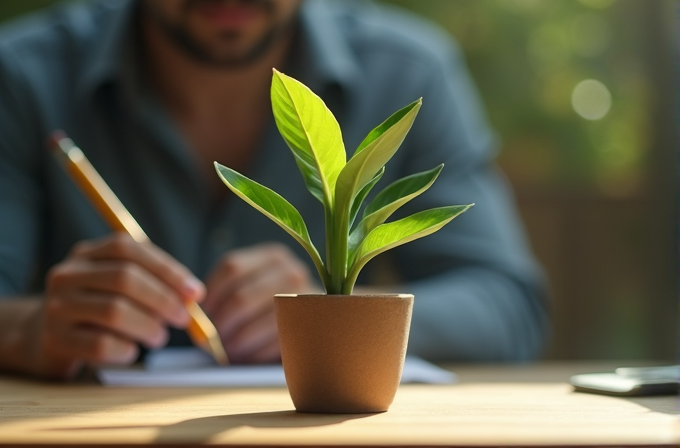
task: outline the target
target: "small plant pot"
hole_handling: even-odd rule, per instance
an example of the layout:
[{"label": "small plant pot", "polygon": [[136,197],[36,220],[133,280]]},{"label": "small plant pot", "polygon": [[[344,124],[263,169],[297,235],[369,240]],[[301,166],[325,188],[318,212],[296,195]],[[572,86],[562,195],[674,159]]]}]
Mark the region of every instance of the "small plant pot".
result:
[{"label": "small plant pot", "polygon": [[294,295],[283,294],[274,296],[284,371],[289,392],[297,412],[322,413],[371,413],[387,411],[393,400],[399,385],[407,346],[413,303],[413,295],[400,294],[384,295]]}]

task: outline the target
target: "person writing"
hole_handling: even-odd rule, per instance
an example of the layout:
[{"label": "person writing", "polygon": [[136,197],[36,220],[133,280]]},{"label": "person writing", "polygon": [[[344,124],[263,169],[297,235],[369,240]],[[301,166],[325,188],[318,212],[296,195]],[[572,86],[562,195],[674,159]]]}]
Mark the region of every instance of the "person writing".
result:
[{"label": "person writing", "polygon": [[[528,360],[539,354],[547,327],[545,288],[541,273],[529,251],[507,187],[492,162],[497,143],[487,124],[457,46],[432,26],[399,10],[364,1],[290,0],[123,0],[68,4],[6,26],[0,32],[0,370],[53,378],[72,378],[88,363],[133,363],[142,348],[187,344],[185,301],[199,301],[216,326],[233,363],[275,362],[280,356],[272,295],[320,291],[305,254],[283,231],[229,193],[214,173],[213,160],[229,166],[274,189],[307,215],[320,206],[307,193],[290,152],[276,130],[269,100],[272,66],[300,80],[322,97],[341,125],[348,150],[353,151],[367,132],[403,106],[422,96],[424,105],[407,139],[388,166],[381,185],[445,162],[446,166],[433,188],[413,202],[417,210],[452,203],[477,203],[473,209],[434,235],[394,250],[369,264],[360,281],[366,291],[388,288],[416,295],[409,351],[430,360]],[[45,141],[54,129],[62,129],[74,140],[154,242],[138,244],[128,236],[112,232],[47,151]],[[323,222],[308,222],[313,241],[323,238]],[[385,271],[398,286],[379,286],[376,282]],[[414,212],[406,204],[403,215]]]}]

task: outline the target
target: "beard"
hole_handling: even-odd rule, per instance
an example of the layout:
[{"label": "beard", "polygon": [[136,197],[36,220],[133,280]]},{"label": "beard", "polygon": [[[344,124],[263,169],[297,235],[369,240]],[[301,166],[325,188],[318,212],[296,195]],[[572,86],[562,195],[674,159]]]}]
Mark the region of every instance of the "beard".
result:
[{"label": "beard", "polygon": [[[199,41],[192,33],[189,27],[184,23],[173,23],[152,11],[150,15],[168,40],[187,56],[198,63],[216,68],[236,68],[246,66],[260,59],[272,46],[274,42],[290,28],[292,20],[284,23],[274,24],[261,35],[257,40],[237,54],[228,56],[217,54],[207,45]],[[206,5],[218,3],[236,3],[250,7],[257,8],[271,18],[275,16],[276,6],[273,0],[186,0],[183,6],[183,14],[189,14],[194,10]],[[226,31],[219,35],[221,43],[228,45],[236,45],[242,35],[237,31]]]}]

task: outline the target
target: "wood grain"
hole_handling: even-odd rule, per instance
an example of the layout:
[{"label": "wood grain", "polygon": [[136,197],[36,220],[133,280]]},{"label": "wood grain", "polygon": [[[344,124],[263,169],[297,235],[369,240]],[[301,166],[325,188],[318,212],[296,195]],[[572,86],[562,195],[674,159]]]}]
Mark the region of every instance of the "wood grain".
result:
[{"label": "wood grain", "polygon": [[[181,446],[211,445],[308,446],[531,446],[550,445],[573,446],[680,446],[680,425],[675,397],[655,397],[627,399],[576,393],[564,382],[474,382],[475,368],[463,368],[465,382],[452,386],[402,385],[388,413],[364,415],[320,415],[295,413],[286,389],[147,389],[105,388],[98,385],[69,385],[40,383],[8,378],[0,378],[0,446],[49,446],[60,445],[139,446],[149,444]],[[494,366],[475,369],[487,380]]]}]

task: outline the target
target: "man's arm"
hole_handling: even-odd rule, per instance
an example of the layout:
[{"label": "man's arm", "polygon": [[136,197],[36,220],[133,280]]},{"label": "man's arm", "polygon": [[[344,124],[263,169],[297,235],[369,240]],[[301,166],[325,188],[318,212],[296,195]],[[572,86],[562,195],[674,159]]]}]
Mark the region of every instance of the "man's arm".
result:
[{"label": "man's arm", "polygon": [[182,327],[188,322],[188,314],[181,302],[202,299],[204,287],[185,267],[152,244],[137,244],[127,235],[114,235],[78,244],[66,258],[52,268],[46,278],[45,292],[29,298],[34,272],[41,261],[43,226],[49,224],[45,218],[44,162],[49,156],[45,147],[43,125],[35,92],[26,84],[20,61],[13,56],[12,49],[0,43],[0,370],[57,378],[73,377],[85,363],[126,363],[135,360],[138,343],[154,348],[163,345],[167,338],[166,324]]},{"label": "man's arm", "polygon": [[37,297],[28,297],[24,298],[6,298],[0,301],[0,370],[14,372],[28,372],[32,363],[29,359],[34,358],[32,345],[27,335],[36,330],[35,325],[40,312],[41,298]]},{"label": "man's arm", "polygon": [[434,360],[524,360],[536,357],[544,344],[547,325],[546,287],[542,274],[531,253],[509,187],[493,164],[497,143],[488,125],[462,57],[455,47],[450,47],[431,61],[425,85],[422,89],[423,107],[403,148],[404,156],[398,161],[400,170],[406,174],[426,170],[445,162],[443,171],[430,190],[404,207],[402,215],[444,205],[476,203],[474,207],[431,236],[396,249],[392,255],[407,292],[416,294],[409,348],[411,352]]},{"label": "man's arm", "polygon": [[72,378],[84,364],[126,364],[134,361],[137,356],[138,343],[150,348],[160,348],[168,341],[167,325],[184,328],[190,319],[183,302],[203,299],[204,287],[186,269],[167,254],[151,244],[139,244],[126,234],[115,234],[98,240],[79,243],[64,261],[54,266],[49,272],[44,298],[21,298],[0,301],[0,371],[11,371],[52,378]]}]

